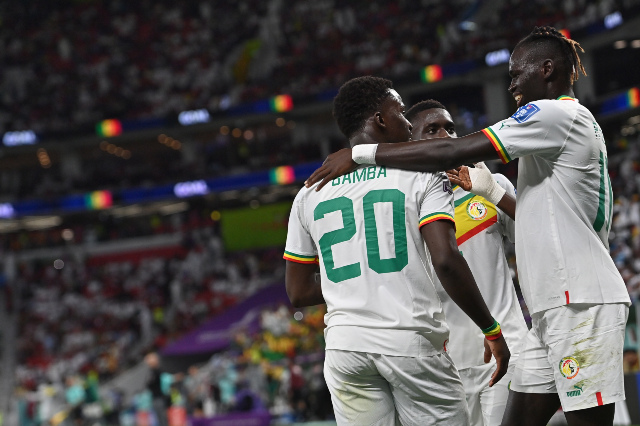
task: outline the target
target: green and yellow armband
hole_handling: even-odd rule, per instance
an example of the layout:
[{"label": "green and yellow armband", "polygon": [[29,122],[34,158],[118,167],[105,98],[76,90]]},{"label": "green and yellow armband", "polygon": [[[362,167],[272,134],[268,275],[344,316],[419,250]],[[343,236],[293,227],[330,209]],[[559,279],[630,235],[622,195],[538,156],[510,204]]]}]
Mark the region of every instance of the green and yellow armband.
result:
[{"label": "green and yellow armband", "polygon": [[489,327],[485,329],[482,329],[482,331],[485,336],[488,340],[495,340],[502,336],[502,333],[500,325],[496,320],[494,320],[494,324]]}]

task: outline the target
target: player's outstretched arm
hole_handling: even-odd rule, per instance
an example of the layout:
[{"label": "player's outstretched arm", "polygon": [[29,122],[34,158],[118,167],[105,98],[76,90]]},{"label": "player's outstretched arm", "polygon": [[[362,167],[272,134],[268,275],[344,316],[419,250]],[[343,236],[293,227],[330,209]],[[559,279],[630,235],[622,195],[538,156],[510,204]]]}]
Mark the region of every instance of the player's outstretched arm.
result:
[{"label": "player's outstretched arm", "polygon": [[[499,332],[499,327],[493,318],[483,299],[467,263],[459,251],[455,237],[455,230],[452,221],[438,220],[422,226],[421,232],[429,250],[436,273],[444,289],[451,298],[485,333],[496,330]],[[485,345],[485,362],[489,362],[492,354],[496,358],[497,367],[491,378],[490,386],[496,383],[506,374],[510,355],[505,339],[499,334],[498,337],[490,336],[491,340]]]},{"label": "player's outstretched arm", "polygon": [[300,307],[311,306],[325,303],[322,293],[318,271],[318,265],[314,264],[306,264],[298,263],[286,260],[285,284],[287,293],[291,303],[295,307]]},{"label": "player's outstretched arm", "polygon": [[489,139],[480,131],[460,138],[448,138],[413,141],[395,144],[378,144],[375,157],[376,164],[402,169],[426,172],[444,171],[464,164],[473,163],[490,159],[499,159],[498,154]]},{"label": "player's outstretched arm", "polygon": [[499,185],[493,177],[491,173],[484,163],[480,162],[475,165],[475,168],[470,168],[466,166],[462,166],[451,170],[447,170],[447,175],[451,183],[458,185],[464,190],[481,196],[493,203],[504,212],[513,220],[515,220],[516,199]]},{"label": "player's outstretched arm", "polygon": [[[395,143],[381,143],[376,145],[369,135],[363,134],[354,137],[351,141],[353,146],[377,146],[375,154],[375,164],[408,170],[426,172],[443,171],[457,167],[463,164],[500,158],[489,139],[482,133],[478,132],[456,139],[445,138]],[[319,190],[330,181],[354,169],[357,165],[353,158],[351,149],[343,149],[333,154],[330,154],[321,167],[314,172],[305,182],[306,187],[310,187],[316,183],[320,182],[315,190]],[[369,160],[364,161],[358,160],[360,164],[371,164]]]}]

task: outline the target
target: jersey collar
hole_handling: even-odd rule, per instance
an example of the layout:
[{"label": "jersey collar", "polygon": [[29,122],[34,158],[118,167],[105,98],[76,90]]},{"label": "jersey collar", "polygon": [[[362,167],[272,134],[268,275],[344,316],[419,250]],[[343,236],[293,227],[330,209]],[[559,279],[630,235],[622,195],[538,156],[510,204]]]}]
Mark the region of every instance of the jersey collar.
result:
[{"label": "jersey collar", "polygon": [[577,99],[569,96],[563,95],[562,95],[555,99],[558,100],[564,100],[573,101],[577,101]]}]

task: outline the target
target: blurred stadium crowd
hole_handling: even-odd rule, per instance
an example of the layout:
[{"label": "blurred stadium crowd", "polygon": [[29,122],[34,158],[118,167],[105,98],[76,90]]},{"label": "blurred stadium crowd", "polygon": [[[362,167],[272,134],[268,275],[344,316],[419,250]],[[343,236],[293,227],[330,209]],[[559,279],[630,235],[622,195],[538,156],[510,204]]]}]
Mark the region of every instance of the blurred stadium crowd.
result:
[{"label": "blurred stadium crowd", "polygon": [[[500,1],[483,31],[467,31],[454,21],[464,9],[472,16],[477,0],[431,1],[365,1],[300,0],[290,7],[281,1],[231,0],[179,3],[166,1],[81,1],[53,2],[35,0],[14,8],[8,3],[0,4],[0,63],[7,64],[0,71],[0,132],[25,129],[61,135],[90,128],[104,118],[150,119],[202,107],[215,111],[282,93],[304,96],[334,90],[349,78],[365,74],[387,76],[398,82],[432,63],[460,62],[484,57],[487,52],[513,46],[533,25],[550,24],[571,30],[584,27],[610,13],[639,5],[626,0]],[[200,417],[237,412],[266,411],[284,423],[331,418],[331,405],[322,374],[323,350],[323,307],[295,311],[284,304],[262,307],[259,331],[237,330],[229,348],[172,373],[161,370],[155,358],[164,346],[265,287],[283,280],[282,246],[256,250],[227,252],[211,210],[199,208],[167,215],[150,215],[120,220],[104,219],[71,227],[0,234],[0,251],[7,254],[176,234],[180,242],[172,251],[117,259],[88,257],[75,249],[53,263],[46,254],[18,262],[14,281],[0,284],[7,314],[18,317],[15,399],[20,425],[40,425],[58,414],[58,421],[102,417],[107,424],[137,424],[139,413],[153,413],[163,425],[167,407],[182,408],[187,416]],[[14,199],[54,195],[99,188],[115,188],[223,175],[253,168],[322,160],[323,152],[313,138],[303,144],[275,135],[278,150],[233,143],[229,136],[220,134],[190,162],[178,162],[170,154],[118,165],[97,160],[83,164],[83,176],[70,181],[58,170],[22,170],[20,178],[0,184]],[[608,136],[609,170],[616,199],[610,251],[636,304],[640,294],[640,137],[616,133]],[[104,386],[123,372],[142,363],[151,372],[145,386],[134,394]],[[452,110],[461,135],[487,124],[466,110]],[[638,371],[636,340],[629,345],[627,371]],[[515,181],[516,165],[498,166],[499,171]],[[340,146],[341,140],[330,140],[329,149]],[[511,249],[512,274],[518,275]]]},{"label": "blurred stadium crowd", "polygon": [[178,374],[163,373],[162,383],[154,387],[152,375],[147,388],[136,394],[120,389],[99,393],[99,386],[139,363],[145,355],[160,350],[166,344],[268,285],[282,281],[284,274],[280,247],[256,251],[225,253],[220,237],[210,219],[199,228],[187,230],[180,246],[160,255],[141,254],[129,256],[130,260],[65,258],[54,263],[37,261],[20,263],[20,277],[13,287],[21,293],[12,298],[17,306],[8,306],[9,311],[17,310],[19,323],[17,353],[20,364],[15,372],[21,424],[37,424],[68,408],[71,417],[91,417],[97,406],[99,415],[110,418],[117,424],[134,424],[137,411],[151,410],[151,401],[160,398],[166,408],[173,406],[185,408],[190,415],[201,416],[269,408],[273,414],[300,420],[325,417],[332,411],[322,376],[324,310],[319,308],[306,309],[302,318],[294,319],[293,310],[283,305],[266,306],[262,311],[259,330],[237,329],[230,347],[202,365],[195,365]]},{"label": "blurred stadium crowd", "polygon": [[[102,119],[115,117],[148,118],[207,106],[214,111],[244,101],[265,98],[277,93],[310,94],[338,87],[349,78],[364,74],[385,75],[402,82],[402,77],[432,63],[446,63],[478,58],[493,50],[512,47],[522,36],[521,29],[551,23],[570,30],[583,27],[630,2],[610,0],[591,2],[585,0],[520,2],[511,0],[498,2],[490,24],[477,31],[461,32],[454,19],[466,8],[471,16],[479,3],[473,0],[440,1],[420,0],[420,7],[413,1],[361,1],[343,2],[302,0],[287,7],[281,2],[264,2],[255,0],[175,3],[170,1],[52,2],[37,0],[19,7],[5,3],[0,38],[0,61],[8,65],[2,74],[0,131],[26,129],[61,132],[93,125]],[[250,59],[258,50],[265,56],[252,66]],[[264,43],[272,43],[269,49],[258,49]]]},{"label": "blurred stadium crowd", "polygon": [[[205,2],[195,1],[181,5],[167,1],[87,1],[51,2],[40,0],[19,5],[7,3],[0,6],[4,24],[0,27],[0,63],[6,64],[0,75],[0,132],[25,129],[56,135],[93,131],[95,123],[107,118],[152,119],[204,107],[212,111],[227,109],[244,102],[267,98],[279,93],[302,96],[334,90],[349,78],[367,73],[392,78],[397,84],[432,63],[462,62],[482,58],[488,52],[513,46],[521,36],[521,29],[549,23],[571,30],[584,27],[613,11],[637,6],[633,0],[574,0],[561,2],[500,0],[484,26],[468,32],[457,25],[461,11],[471,16],[479,9],[477,0],[436,1],[431,0],[391,2],[296,1],[289,8],[280,1],[263,2],[254,0]],[[229,164],[186,166],[167,157],[123,164],[95,161],[83,164],[83,177],[71,180],[54,172],[25,171],[11,184],[3,183],[3,190],[20,197],[84,190],[97,183],[109,186],[134,185],[146,181],[162,182],[168,174],[184,180],[195,179],[202,173],[214,175],[248,163],[248,152],[229,147],[228,137],[220,136],[216,144],[199,153],[198,158],[226,158]],[[308,152],[319,154],[310,143],[306,149],[283,149],[282,154],[260,155],[263,167],[290,159],[310,160]]]}]

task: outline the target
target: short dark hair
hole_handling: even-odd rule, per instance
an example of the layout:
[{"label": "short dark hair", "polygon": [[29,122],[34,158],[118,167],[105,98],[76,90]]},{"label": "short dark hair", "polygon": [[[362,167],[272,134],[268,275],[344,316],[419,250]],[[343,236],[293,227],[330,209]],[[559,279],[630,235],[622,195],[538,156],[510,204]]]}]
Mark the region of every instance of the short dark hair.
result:
[{"label": "short dark hair", "polygon": [[432,99],[428,99],[417,103],[410,108],[405,114],[405,118],[410,121],[419,113],[426,110],[436,108],[440,109],[447,110],[443,104],[436,100]]},{"label": "short dark hair", "polygon": [[572,85],[578,78],[581,73],[587,75],[578,53],[578,49],[583,52],[585,52],[577,41],[568,38],[554,27],[548,26],[534,27],[533,31],[516,45],[517,48],[522,45],[529,45],[534,49],[546,54],[553,52],[561,59],[562,71],[569,84]]},{"label": "short dark hair", "polygon": [[393,84],[390,80],[382,78],[370,76],[364,76],[352,79],[343,84],[333,102],[333,115],[342,133],[349,139],[357,132],[363,129],[366,119],[379,110],[381,105],[390,95],[389,90],[393,88]]}]

